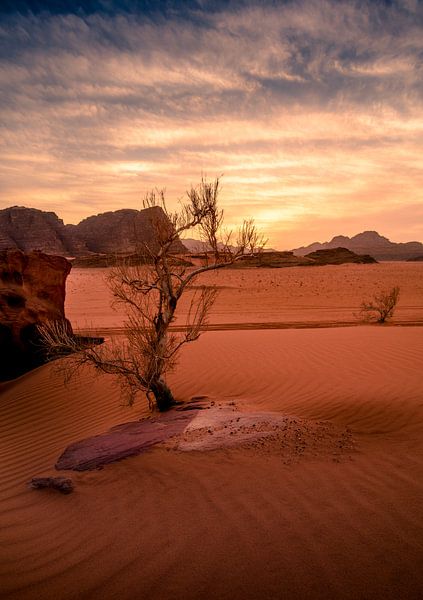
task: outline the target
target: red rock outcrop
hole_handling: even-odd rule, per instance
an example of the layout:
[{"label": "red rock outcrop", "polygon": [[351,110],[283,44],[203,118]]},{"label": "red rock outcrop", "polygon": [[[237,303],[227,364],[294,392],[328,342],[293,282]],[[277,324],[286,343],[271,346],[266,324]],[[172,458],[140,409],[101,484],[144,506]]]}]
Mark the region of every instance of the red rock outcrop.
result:
[{"label": "red rock outcrop", "polygon": [[[142,252],[147,248],[154,252],[158,249],[157,236],[157,228],[169,230],[172,226],[161,207],[155,206],[140,211],[132,209],[124,209],[88,217],[72,228],[73,235],[78,237],[79,241],[92,252],[105,254]],[[172,250],[175,253],[183,253],[187,251],[179,240],[174,243]]]},{"label": "red rock outcrop", "polygon": [[[297,256],[291,251],[278,251],[264,252],[255,256],[246,255],[232,265],[228,265],[229,268],[259,267],[278,268],[298,266],[312,266],[337,265],[347,263],[369,264],[377,262],[374,258],[368,255],[359,255],[345,248],[335,248],[331,249],[318,250],[304,256]],[[190,255],[191,257],[200,256],[204,256],[204,252],[202,255]]]},{"label": "red rock outcrop", "polygon": [[54,212],[48,212],[26,207],[16,206],[0,210],[0,250],[11,249],[17,249],[27,252],[34,250],[39,250],[43,252],[65,256],[72,256],[87,253],[87,248],[73,233]]},{"label": "red rock outcrop", "polygon": [[44,362],[45,357],[39,342],[38,325],[50,320],[64,320],[65,282],[71,268],[71,263],[63,257],[49,255],[36,251],[26,254],[19,250],[0,251],[0,345],[2,357],[0,363],[0,380],[10,379]]},{"label": "red rock outcrop", "polygon": [[[162,208],[157,206],[142,210],[126,209],[108,212],[86,218],[77,225],[64,225],[63,221],[54,213],[31,208],[15,206],[0,210],[0,250],[17,249],[27,252],[37,250],[50,254],[72,257],[87,255],[92,253],[105,254],[128,254],[145,250],[146,246],[153,251],[157,249],[157,224],[161,230],[173,227]],[[175,253],[185,253],[186,249],[178,239],[171,250]]]}]

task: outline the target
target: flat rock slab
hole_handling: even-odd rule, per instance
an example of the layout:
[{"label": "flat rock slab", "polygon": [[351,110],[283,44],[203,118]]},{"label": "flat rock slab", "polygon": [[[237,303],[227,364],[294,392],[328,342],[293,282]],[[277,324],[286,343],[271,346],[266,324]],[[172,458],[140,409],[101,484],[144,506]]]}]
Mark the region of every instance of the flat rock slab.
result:
[{"label": "flat rock slab", "polygon": [[76,442],[67,447],[56,464],[56,469],[81,471],[98,469],[107,464],[140,454],[153,446],[160,444],[168,449],[182,452],[207,451],[236,448],[250,449],[255,452],[277,454],[287,464],[297,461],[301,458],[327,458],[338,461],[348,457],[354,450],[355,443],[351,431],[347,428],[337,426],[327,421],[313,421],[274,412],[260,412],[240,411],[234,402],[216,402],[201,398],[194,399],[169,412],[153,418],[119,425],[102,434]]},{"label": "flat rock slab", "polygon": [[79,441],[68,446],[58,460],[55,466],[56,470],[68,470],[81,471],[98,469],[107,464],[118,461],[131,456],[137,455],[160,443],[183,432],[196,413],[195,409],[187,412],[172,411],[151,419],[147,419],[143,421],[131,422],[116,426],[105,433]]}]

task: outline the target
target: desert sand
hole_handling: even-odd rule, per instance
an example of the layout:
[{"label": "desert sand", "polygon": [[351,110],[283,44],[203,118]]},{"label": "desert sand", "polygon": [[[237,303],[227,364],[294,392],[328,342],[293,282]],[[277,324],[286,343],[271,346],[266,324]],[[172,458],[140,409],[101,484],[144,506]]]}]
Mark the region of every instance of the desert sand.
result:
[{"label": "desert sand", "polygon": [[[184,349],[177,369],[168,378],[178,400],[204,395],[214,410],[200,412],[199,430],[97,471],[63,473],[71,476],[77,489],[67,497],[53,490],[29,490],[26,485],[31,476],[55,475],[54,464],[67,445],[122,423],[149,417],[146,403],[141,397],[132,409],[125,405],[119,389],[108,376],[96,377],[87,369],[66,387],[53,364],[42,367],[0,387],[1,460],[0,465],[0,597],[16,599],[260,599],[421,599],[423,584],[423,325],[423,264],[387,263],[378,265],[227,271],[204,278],[202,283],[219,285],[222,292],[209,320],[215,329]],[[74,270],[68,280],[67,315],[77,328],[118,336],[123,316],[110,310],[101,270]],[[289,421],[295,440],[277,437],[269,443],[225,444],[219,411],[234,411],[239,423],[251,423],[252,415],[273,413],[281,423]],[[377,288],[401,287],[400,303],[392,325],[360,325],[353,315],[363,298],[370,296]],[[336,447],[331,430],[349,435],[346,447]],[[199,445],[207,434],[220,442]]]},{"label": "desert sand", "polygon": [[[197,285],[213,285],[219,287],[220,293],[210,318],[210,324],[229,329],[232,324],[234,329],[260,327],[314,327],[334,325],[356,325],[358,321],[355,315],[364,299],[368,299],[378,290],[399,286],[401,295],[395,318],[395,323],[410,324],[423,323],[423,269],[420,262],[387,262],[373,265],[344,264],[339,266],[299,267],[276,269],[235,269],[206,273],[197,281]],[[110,309],[111,296],[104,279],[107,269],[73,269],[68,279],[67,288],[66,311],[75,327],[86,331],[103,332],[107,335],[123,326],[124,316],[119,308],[115,311]],[[177,308],[181,318],[176,322],[183,323],[187,310],[188,294]]]}]

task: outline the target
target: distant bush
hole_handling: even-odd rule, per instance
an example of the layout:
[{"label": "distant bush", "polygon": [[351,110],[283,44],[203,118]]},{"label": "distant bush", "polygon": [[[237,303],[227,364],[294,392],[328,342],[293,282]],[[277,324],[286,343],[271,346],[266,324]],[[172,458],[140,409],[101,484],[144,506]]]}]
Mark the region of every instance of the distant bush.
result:
[{"label": "distant bush", "polygon": [[400,289],[397,285],[389,291],[381,291],[374,295],[371,301],[365,302],[364,300],[361,305],[360,315],[367,321],[373,320],[379,323],[384,323],[393,316],[397,304],[399,299]]}]

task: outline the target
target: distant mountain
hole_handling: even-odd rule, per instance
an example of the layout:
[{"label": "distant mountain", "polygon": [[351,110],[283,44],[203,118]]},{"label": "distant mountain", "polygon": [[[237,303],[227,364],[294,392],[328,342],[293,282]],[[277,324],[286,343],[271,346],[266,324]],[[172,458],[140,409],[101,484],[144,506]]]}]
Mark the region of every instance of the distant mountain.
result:
[{"label": "distant mountain", "polygon": [[[210,244],[204,241],[198,240],[192,238],[188,238],[181,241],[190,253],[198,253],[202,252],[211,251],[211,247]],[[223,250],[225,247],[225,245],[219,241],[217,245],[219,250]],[[236,246],[229,244],[229,249],[234,251],[238,250]]]},{"label": "distant mountain", "polygon": [[198,240],[191,238],[187,238],[182,240],[182,242],[189,252],[193,253],[209,251],[211,249],[210,245],[206,242],[199,240]]},{"label": "distant mountain", "polygon": [[341,247],[348,249],[358,254],[369,254],[377,260],[386,261],[407,260],[415,258],[423,254],[423,244],[417,241],[402,243],[398,243],[392,242],[387,238],[374,231],[365,231],[350,238],[342,235],[336,236],[329,242],[322,243],[316,242],[305,247],[301,247],[293,250],[294,254],[298,256],[304,256],[312,252],[319,250]]},{"label": "distant mountain", "polygon": [[[191,238],[187,238],[181,240],[184,245],[189,251],[191,253],[197,253],[209,251],[211,250],[211,246],[207,242]],[[264,252],[276,252],[276,250],[272,248],[265,247]],[[235,251],[239,248],[238,247],[230,244],[229,247],[230,250]],[[224,244],[219,242],[218,247],[219,250],[223,250],[225,246]]]},{"label": "distant mountain", "polygon": [[[77,225],[64,225],[63,221],[54,213],[31,208],[14,206],[0,211],[0,250],[11,249],[19,249],[25,252],[40,250],[46,253],[67,256],[79,256],[92,253],[132,253],[147,246],[153,250],[157,247],[155,223],[159,223],[162,228],[170,228],[171,225],[164,212],[160,207],[153,207],[142,210],[126,209],[108,212],[86,218]],[[186,249],[178,239],[172,250],[176,253],[185,253]]]}]

